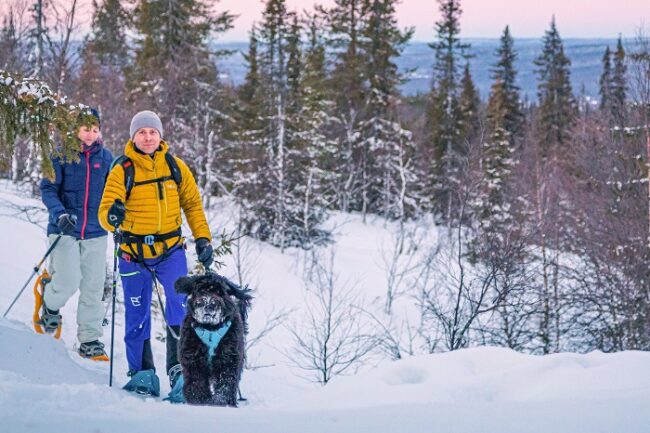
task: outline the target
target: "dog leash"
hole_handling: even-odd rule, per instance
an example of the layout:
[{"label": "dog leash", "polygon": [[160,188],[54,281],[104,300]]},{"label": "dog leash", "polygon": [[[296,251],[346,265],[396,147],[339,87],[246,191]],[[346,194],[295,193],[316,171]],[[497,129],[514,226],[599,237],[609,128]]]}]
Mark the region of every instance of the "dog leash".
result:
[{"label": "dog leash", "polygon": [[162,313],[165,324],[167,329],[175,340],[179,340],[179,336],[173,329],[169,324],[166,317],[166,313],[165,308],[163,304],[156,276],[156,271],[152,269],[149,269],[143,262],[143,266],[148,269],[152,276],[154,286]]}]

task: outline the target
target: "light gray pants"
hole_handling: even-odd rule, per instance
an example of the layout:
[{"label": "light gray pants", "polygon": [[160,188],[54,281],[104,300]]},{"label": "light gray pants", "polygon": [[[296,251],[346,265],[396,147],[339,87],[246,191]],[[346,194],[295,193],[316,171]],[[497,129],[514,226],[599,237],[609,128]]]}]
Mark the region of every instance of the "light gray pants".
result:
[{"label": "light gray pants", "polygon": [[[59,242],[51,254],[50,271],[52,278],[51,282],[45,286],[44,302],[49,310],[58,310],[64,306],[70,297],[79,289],[79,295],[77,311],[77,335],[79,342],[84,343],[97,340],[103,335],[102,322],[104,315],[104,306],[102,301],[106,271],[106,261],[107,235],[92,239],[78,240],[71,236],[62,236]],[[56,239],[57,235],[49,235],[50,245]]]}]

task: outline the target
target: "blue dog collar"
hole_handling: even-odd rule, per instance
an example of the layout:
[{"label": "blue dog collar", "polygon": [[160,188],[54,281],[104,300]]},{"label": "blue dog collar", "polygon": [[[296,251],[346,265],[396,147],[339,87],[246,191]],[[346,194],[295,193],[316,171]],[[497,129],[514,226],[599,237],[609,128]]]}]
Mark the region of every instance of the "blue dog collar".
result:
[{"label": "blue dog collar", "polygon": [[196,333],[199,338],[208,348],[208,361],[211,361],[215,354],[217,349],[220,342],[224,336],[228,331],[231,325],[231,321],[227,321],[219,328],[215,330],[209,330],[205,328],[199,326],[195,326],[194,329]]}]

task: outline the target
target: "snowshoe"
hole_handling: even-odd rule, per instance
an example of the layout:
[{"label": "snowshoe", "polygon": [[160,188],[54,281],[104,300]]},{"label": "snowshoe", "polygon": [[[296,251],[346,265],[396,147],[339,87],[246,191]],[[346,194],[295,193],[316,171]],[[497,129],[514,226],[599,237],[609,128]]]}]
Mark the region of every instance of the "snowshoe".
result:
[{"label": "snowshoe", "polygon": [[160,389],[159,378],[152,369],[129,373],[131,378],[127,384],[123,388],[124,390],[146,396],[160,396]]},{"label": "snowshoe", "polygon": [[96,340],[91,342],[83,343],[78,347],[78,352],[82,357],[90,359],[94,361],[109,361],[109,358],[106,353],[104,349],[104,344]]},{"label": "snowshoe", "polygon": [[176,364],[178,365],[173,366],[169,371],[170,384],[171,390],[167,397],[162,400],[168,401],[173,404],[182,404],[186,403],[183,392],[184,380],[180,364]]},{"label": "snowshoe", "polygon": [[35,304],[32,323],[36,332],[40,334],[51,334],[55,339],[59,339],[61,335],[62,325],[62,318],[58,311],[55,311],[47,309],[43,301],[43,295],[45,287],[52,279],[45,268],[38,277],[35,283],[33,291],[35,299]]}]

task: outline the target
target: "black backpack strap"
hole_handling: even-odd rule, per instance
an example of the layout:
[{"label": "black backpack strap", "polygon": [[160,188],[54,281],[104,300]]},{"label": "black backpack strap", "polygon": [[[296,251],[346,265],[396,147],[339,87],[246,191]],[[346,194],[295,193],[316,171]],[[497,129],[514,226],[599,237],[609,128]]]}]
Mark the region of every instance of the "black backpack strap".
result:
[{"label": "black backpack strap", "polygon": [[179,188],[181,184],[182,180],[182,175],[180,169],[176,160],[173,155],[172,156],[169,152],[165,153],[165,158],[170,170],[171,175],[173,179]]},{"label": "black backpack strap", "polygon": [[114,166],[118,164],[122,166],[124,171],[124,182],[126,193],[125,202],[129,197],[132,189],[134,185],[134,180],[135,172],[133,164],[131,160],[125,155],[121,155],[116,158],[111,165],[111,171]]},{"label": "black backpack strap", "polygon": [[[135,185],[139,185],[157,182],[159,185],[159,190],[162,188],[160,183],[173,178],[179,189],[182,181],[182,175],[176,159],[169,152],[165,153],[165,158],[170,170],[171,175],[167,177],[163,177],[139,182],[134,181],[135,173],[134,166],[131,160],[126,155],[122,155],[116,158],[111,165],[111,169],[118,164],[122,166],[124,171],[124,183],[126,191],[126,195],[125,200],[128,200],[132,189]],[[158,191],[160,192],[162,199],[162,191]]]}]

